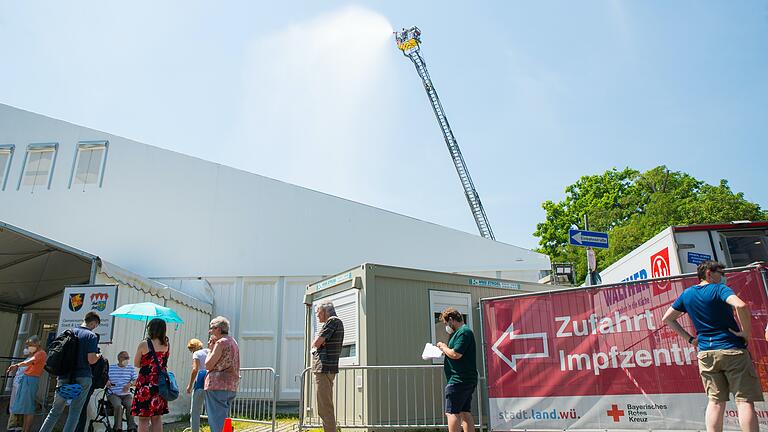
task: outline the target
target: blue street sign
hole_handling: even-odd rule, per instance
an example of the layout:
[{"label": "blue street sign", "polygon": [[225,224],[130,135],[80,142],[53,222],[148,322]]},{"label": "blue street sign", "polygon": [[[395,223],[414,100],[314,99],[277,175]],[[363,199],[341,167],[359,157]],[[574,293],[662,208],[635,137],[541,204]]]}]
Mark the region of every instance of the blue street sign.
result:
[{"label": "blue street sign", "polygon": [[694,252],[688,252],[687,255],[687,261],[692,264],[697,265],[705,261],[710,260],[712,259],[711,255],[698,253]]},{"label": "blue street sign", "polygon": [[609,247],[608,234],[603,232],[596,232],[574,229],[569,229],[569,242],[571,245],[585,247],[602,248],[606,249]]}]

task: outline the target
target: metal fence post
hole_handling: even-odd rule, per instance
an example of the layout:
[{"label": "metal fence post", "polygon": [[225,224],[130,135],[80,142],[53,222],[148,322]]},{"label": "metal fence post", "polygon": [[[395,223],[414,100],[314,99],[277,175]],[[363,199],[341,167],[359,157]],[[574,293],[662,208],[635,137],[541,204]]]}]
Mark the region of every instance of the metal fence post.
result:
[{"label": "metal fence post", "polygon": [[272,431],[274,432],[276,429],[276,410],[277,400],[279,381],[279,375],[275,373],[273,376],[273,381],[272,404]]},{"label": "metal fence post", "polygon": [[478,421],[477,427],[481,432],[483,428],[483,411],[482,384],[486,377],[482,376],[478,380],[478,385],[476,389],[478,402]]},{"label": "metal fence post", "polygon": [[306,413],[305,402],[306,394],[305,390],[306,384],[305,380],[307,372],[310,368],[305,368],[299,376],[300,384],[299,409],[299,418],[298,431],[302,432],[305,420]]}]

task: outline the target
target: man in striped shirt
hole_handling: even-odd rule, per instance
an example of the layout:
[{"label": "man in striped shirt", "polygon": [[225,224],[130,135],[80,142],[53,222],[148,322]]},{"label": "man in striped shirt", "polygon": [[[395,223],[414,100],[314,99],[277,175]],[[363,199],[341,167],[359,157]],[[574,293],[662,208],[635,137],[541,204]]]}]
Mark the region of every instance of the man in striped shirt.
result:
[{"label": "man in striped shirt", "polygon": [[331,302],[323,302],[317,308],[316,314],[319,322],[322,326],[312,344],[312,371],[315,378],[318,412],[323,424],[324,432],[336,432],[336,426],[333,402],[333,388],[334,380],[339,371],[338,367],[344,336],[344,326],[341,320],[336,315],[335,308]]},{"label": "man in striped shirt", "polygon": [[136,430],[137,427],[131,414],[132,396],[130,389],[134,384],[137,377],[137,372],[133,365],[129,364],[129,356],[126,351],[122,351],[117,355],[118,363],[110,365],[109,370],[109,393],[108,398],[114,409],[114,431],[120,431],[122,424],[122,409],[125,409],[128,427],[128,431]]}]

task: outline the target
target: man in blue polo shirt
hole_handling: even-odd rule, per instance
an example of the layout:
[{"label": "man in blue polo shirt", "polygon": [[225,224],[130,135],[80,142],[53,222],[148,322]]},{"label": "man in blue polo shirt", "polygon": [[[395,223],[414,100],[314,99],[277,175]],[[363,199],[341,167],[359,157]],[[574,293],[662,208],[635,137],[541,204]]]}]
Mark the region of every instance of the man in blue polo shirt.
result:
[{"label": "man in blue polo shirt", "polygon": [[[81,326],[73,329],[78,341],[78,359],[73,374],[75,383],[80,385],[81,391],[71,402],[63,432],[73,432],[77,426],[80,414],[89,395],[89,391],[92,383],[92,375],[90,365],[96,363],[101,356],[98,352],[98,338],[94,331],[100,324],[100,316],[92,311],[87,313]],[[66,405],[67,400],[57,391],[55,395],[53,404],[39,432],[51,432],[56,424]],[[69,375],[57,377],[57,388],[70,382]]]},{"label": "man in blue polo shirt", "polygon": [[[698,347],[698,364],[704,387],[709,399],[705,419],[707,431],[722,431],[726,404],[730,393],[734,393],[740,426],[743,431],[758,431],[758,423],[753,402],[764,400],[758,377],[746,346],[751,336],[751,315],[748,305],[736,295],[725,283],[724,266],[716,261],[704,261],[696,268],[700,283],[686,289],[664,314],[663,321],[684,339]],[[688,314],[696,330],[696,337],[689,334],[677,321],[684,313]],[[735,309],[741,328],[737,323],[733,313]]]}]

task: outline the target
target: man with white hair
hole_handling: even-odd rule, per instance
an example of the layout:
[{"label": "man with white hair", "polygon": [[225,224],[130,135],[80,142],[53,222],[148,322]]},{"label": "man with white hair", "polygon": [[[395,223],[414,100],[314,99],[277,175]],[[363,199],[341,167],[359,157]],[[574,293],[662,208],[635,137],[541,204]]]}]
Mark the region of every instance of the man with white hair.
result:
[{"label": "man with white hair", "polygon": [[336,432],[336,426],[333,402],[333,384],[338,371],[338,367],[344,335],[344,327],[342,321],[336,315],[335,308],[331,302],[323,302],[316,308],[316,315],[321,327],[312,343],[312,370],[315,381],[315,386],[318,409],[318,414],[322,420],[324,432]]}]

